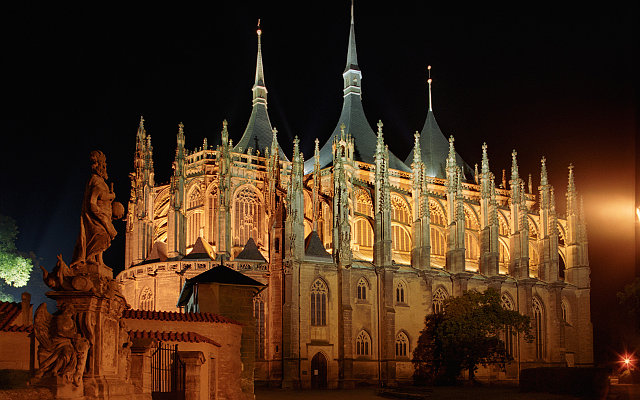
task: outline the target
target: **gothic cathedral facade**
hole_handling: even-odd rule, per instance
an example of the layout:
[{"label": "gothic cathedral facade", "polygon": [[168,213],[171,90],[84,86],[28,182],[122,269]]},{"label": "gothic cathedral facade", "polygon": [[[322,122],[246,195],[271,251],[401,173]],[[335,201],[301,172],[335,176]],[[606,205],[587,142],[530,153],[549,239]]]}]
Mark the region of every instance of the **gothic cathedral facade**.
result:
[{"label": "gothic cathedral facade", "polygon": [[160,311],[178,311],[177,302],[184,281],[222,262],[269,286],[254,299],[256,383],[287,387],[349,387],[362,382],[391,384],[412,379],[411,357],[427,313],[441,311],[444,299],[472,289],[494,288],[501,292],[504,306],[531,317],[535,341],[530,344],[517,335],[505,334],[506,349],[515,357],[505,373],[487,369],[479,372],[497,378],[517,379],[520,369],[533,366],[585,366],[593,363],[589,268],[585,219],[574,181],[574,169],[569,166],[566,217],[556,213],[554,189],[548,182],[544,157],[541,162],[540,181],[536,194],[518,172],[517,153],[513,151],[510,179],[496,183],[489,166],[487,146],[482,147],[480,170],[472,171],[455,151],[453,137],[444,137],[429,106],[423,131],[416,132],[413,149],[404,162],[385,145],[383,124],[379,122],[375,133],[366,120],[361,100],[362,73],[358,65],[352,8],[342,111],[333,133],[322,147],[316,138],[314,156],[305,160],[295,139],[291,159],[283,153],[269,119],[259,31],[252,114],[241,139],[234,145],[224,121],[219,145],[214,148],[205,141],[201,147],[187,151],[183,126],[179,125],[172,178],[168,184],[155,184],[151,140],[141,119],[138,131],[126,230],[125,270],[118,275],[125,296],[132,308]]}]

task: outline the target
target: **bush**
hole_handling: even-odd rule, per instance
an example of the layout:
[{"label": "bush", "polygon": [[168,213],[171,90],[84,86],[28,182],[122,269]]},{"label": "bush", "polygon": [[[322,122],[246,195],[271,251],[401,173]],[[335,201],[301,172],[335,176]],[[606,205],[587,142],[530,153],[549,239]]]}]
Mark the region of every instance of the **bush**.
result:
[{"label": "bush", "polygon": [[609,383],[608,377],[610,372],[605,368],[579,368],[557,367],[543,367],[541,368],[535,368],[525,369],[520,372],[520,391],[527,392],[527,391],[544,392],[573,395],[592,398],[602,398],[607,394]]}]

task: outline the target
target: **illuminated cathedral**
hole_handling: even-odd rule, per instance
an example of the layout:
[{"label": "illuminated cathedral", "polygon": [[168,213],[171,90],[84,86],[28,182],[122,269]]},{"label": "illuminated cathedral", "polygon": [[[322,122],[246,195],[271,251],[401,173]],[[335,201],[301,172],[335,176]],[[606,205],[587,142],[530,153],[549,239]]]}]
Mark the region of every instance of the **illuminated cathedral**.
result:
[{"label": "illuminated cathedral", "polygon": [[447,139],[437,125],[431,105],[431,78],[428,86],[429,104],[423,129],[415,134],[413,148],[404,160],[394,154],[385,142],[384,126],[380,121],[374,131],[368,122],[361,102],[362,73],[358,65],[352,9],[341,114],[328,140],[322,144],[316,139],[314,155],[304,160],[296,137],[290,157],[283,152],[269,118],[261,49],[261,29],[257,31],[257,61],[251,115],[243,134],[236,143],[226,121],[222,125],[220,145],[186,149],[184,128],[180,123],[172,175],[169,184],[155,183],[151,141],[141,118],[137,133],[126,228],[125,270],[117,277],[132,308],[161,311],[199,311],[178,306],[179,294],[186,280],[223,263],[268,286],[254,300],[255,325],[242,332],[254,335],[255,383],[286,387],[352,387],[360,383],[391,384],[411,380],[413,369],[411,358],[427,313],[440,312],[447,297],[460,295],[464,290],[494,288],[502,293],[503,306],[531,317],[535,340],[531,343],[510,332],[502,333],[509,353],[516,359],[503,372],[493,368],[481,369],[477,375],[495,379],[516,379],[522,368],[537,366],[585,366],[593,363],[589,268],[585,219],[575,186],[573,168],[569,166],[566,216],[559,215],[543,157],[537,189],[519,173],[516,152],[512,153],[510,180],[504,174],[497,184],[490,168],[487,144],[479,148],[480,164],[473,171],[455,151],[453,136]]}]

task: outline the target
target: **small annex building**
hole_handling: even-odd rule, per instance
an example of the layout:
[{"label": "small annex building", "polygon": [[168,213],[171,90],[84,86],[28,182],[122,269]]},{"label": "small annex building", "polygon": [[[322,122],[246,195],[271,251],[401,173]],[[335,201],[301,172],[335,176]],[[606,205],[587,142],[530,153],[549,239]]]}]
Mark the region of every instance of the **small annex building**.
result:
[{"label": "small annex building", "polygon": [[[242,325],[240,355],[242,366],[242,373],[235,376],[241,376],[240,384],[244,393],[254,393],[254,374],[256,354],[255,342],[256,334],[256,321],[254,317],[254,297],[267,287],[266,285],[231,268],[224,265],[224,260],[222,264],[186,280],[180,294],[177,306],[196,314],[216,314],[231,318]],[[250,239],[243,251],[237,256],[242,256],[244,261],[250,263],[256,262],[264,263],[265,261],[254,242]]]},{"label": "small annex building", "polygon": [[33,335],[33,307],[31,303],[31,294],[24,292],[21,296],[21,302],[0,302],[0,347],[2,350],[0,353],[0,370],[19,370],[30,371],[34,369],[34,357],[37,345]]}]

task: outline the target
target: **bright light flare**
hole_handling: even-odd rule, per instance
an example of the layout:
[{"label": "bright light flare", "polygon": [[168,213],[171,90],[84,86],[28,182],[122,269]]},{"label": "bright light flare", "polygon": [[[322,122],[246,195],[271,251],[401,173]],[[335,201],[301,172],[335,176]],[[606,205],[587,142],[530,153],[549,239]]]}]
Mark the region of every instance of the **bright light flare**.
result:
[{"label": "bright light flare", "polygon": [[629,370],[633,370],[635,367],[635,363],[634,354],[625,354],[620,356],[620,360],[619,362],[621,366],[621,368]]},{"label": "bright light flare", "polygon": [[636,213],[639,223],[640,221],[640,207],[637,207],[636,209]]}]

